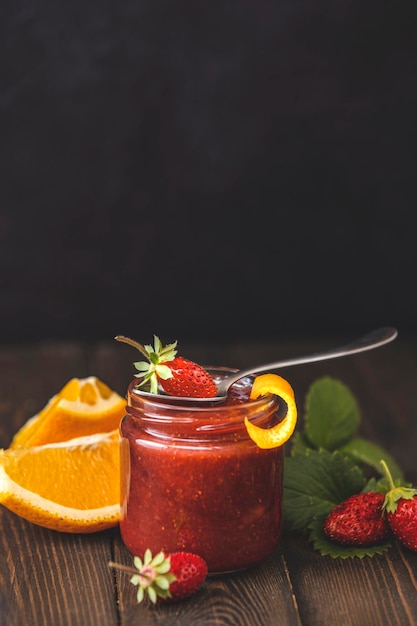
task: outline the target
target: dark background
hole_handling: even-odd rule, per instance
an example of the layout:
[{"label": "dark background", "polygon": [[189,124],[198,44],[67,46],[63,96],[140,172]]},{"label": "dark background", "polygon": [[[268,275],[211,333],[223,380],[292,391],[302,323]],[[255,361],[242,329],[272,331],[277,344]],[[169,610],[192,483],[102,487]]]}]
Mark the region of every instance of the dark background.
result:
[{"label": "dark background", "polygon": [[211,0],[143,0],[44,2],[2,0],[0,12],[0,339],[4,343],[60,338],[96,340],[123,333],[148,342],[154,332],[164,339],[253,339],[297,335],[365,332],[378,325],[396,325],[400,331],[414,331],[416,314],[415,282],[416,258],[415,229],[416,127],[417,3],[413,0]]}]

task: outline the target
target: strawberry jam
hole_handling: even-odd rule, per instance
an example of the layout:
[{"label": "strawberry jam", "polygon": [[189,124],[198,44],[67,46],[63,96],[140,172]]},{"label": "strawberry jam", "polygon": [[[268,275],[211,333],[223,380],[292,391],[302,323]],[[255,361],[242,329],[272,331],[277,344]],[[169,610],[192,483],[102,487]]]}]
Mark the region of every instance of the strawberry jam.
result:
[{"label": "strawberry jam", "polygon": [[252,380],[246,378],[234,385],[227,401],[220,404],[210,403],[180,405],[170,398],[162,400],[142,395],[134,389],[135,381],[129,386],[127,413],[121,422],[122,502],[120,529],[123,542],[132,553],[142,556],[148,547],[154,554],[161,550],[172,552],[183,550],[201,555],[206,560],[210,573],[232,572],[254,566],[271,554],[279,541],[281,526],[283,447],[266,450],[261,449],[249,438],[244,423],[245,416],[261,427],[270,427],[279,421],[277,397],[269,396],[253,401],[248,399]]}]

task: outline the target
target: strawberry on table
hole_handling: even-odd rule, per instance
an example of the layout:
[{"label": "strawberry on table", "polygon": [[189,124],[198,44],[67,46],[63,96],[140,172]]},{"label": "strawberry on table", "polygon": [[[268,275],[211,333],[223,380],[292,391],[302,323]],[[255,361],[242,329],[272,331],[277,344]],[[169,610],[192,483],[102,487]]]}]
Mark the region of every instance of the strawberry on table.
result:
[{"label": "strawberry on table", "polygon": [[353,495],[335,507],[330,513],[325,520],[323,530],[327,537],[339,543],[354,546],[369,546],[377,543],[387,538],[390,533],[389,525],[383,512],[384,496],[376,492],[365,492]]},{"label": "strawberry on table", "polygon": [[402,544],[411,550],[417,551],[417,489],[400,485],[396,486],[393,481],[391,474],[385,461],[380,461],[388,480],[389,489],[385,496],[384,507],[388,521],[393,533]]},{"label": "strawberry on table", "polygon": [[132,574],[130,581],[133,585],[138,586],[137,600],[140,604],[146,595],[153,603],[170,600],[180,600],[193,594],[204,582],[207,576],[208,570],[205,560],[197,554],[186,552],[178,552],[166,554],[162,551],[153,557],[149,549],[145,552],[143,560],[139,556],[134,556],[134,565],[136,569],[110,562],[109,566],[120,570],[126,573]]},{"label": "strawberry on table", "polygon": [[134,363],[135,367],[140,373],[134,376],[141,379],[138,388],[149,384],[151,393],[158,393],[159,384],[168,395],[180,397],[188,397],[209,398],[217,395],[217,387],[215,382],[208,372],[201,366],[181,356],[177,356],[177,342],[163,346],[159,338],[154,335],[154,345],[147,345],[143,346],[137,342],[124,336],[116,336],[115,339],[136,347],[148,360]]}]

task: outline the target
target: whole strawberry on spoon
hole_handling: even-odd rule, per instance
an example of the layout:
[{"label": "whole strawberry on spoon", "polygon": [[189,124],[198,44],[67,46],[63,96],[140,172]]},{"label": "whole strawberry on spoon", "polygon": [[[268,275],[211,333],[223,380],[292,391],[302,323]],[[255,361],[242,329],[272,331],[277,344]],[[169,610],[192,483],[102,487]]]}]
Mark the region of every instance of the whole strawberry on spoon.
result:
[{"label": "whole strawberry on spoon", "polygon": [[167,395],[188,398],[211,398],[217,395],[217,385],[211,376],[203,367],[181,356],[177,356],[177,342],[163,346],[159,338],[154,335],[154,345],[143,345],[129,338],[122,336],[115,336],[116,340],[130,345],[136,348],[146,357],[148,361],[140,361],[133,364],[140,373],[134,376],[141,379],[138,388],[149,385],[150,394],[158,394],[160,385]]}]

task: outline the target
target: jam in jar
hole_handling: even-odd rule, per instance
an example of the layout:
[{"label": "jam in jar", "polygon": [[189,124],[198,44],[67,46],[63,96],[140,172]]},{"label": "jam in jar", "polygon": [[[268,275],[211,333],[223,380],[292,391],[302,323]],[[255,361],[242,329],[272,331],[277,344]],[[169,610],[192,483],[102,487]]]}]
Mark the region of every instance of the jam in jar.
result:
[{"label": "jam in jar", "polygon": [[[282,517],[283,447],[262,450],[249,438],[244,422],[245,415],[258,426],[269,428],[279,421],[277,396],[269,395],[256,400],[248,400],[253,379],[248,377],[234,384],[226,401],[222,403],[180,403],[171,397],[160,398],[142,394],[135,389],[135,381],[129,386],[127,413],[121,423],[121,534],[123,542],[132,553],[142,557],[147,547],[155,554],[161,550],[167,552],[186,551],[198,554],[206,560],[210,573],[232,572],[255,566],[273,552],[280,538]],[[222,373],[210,371],[214,378]]]}]

